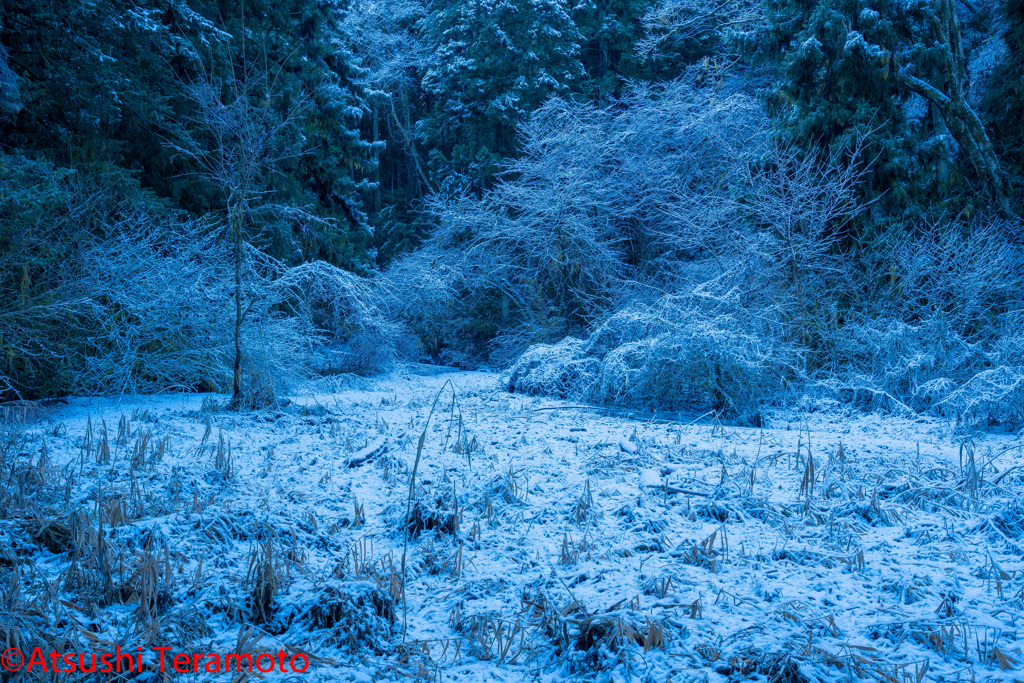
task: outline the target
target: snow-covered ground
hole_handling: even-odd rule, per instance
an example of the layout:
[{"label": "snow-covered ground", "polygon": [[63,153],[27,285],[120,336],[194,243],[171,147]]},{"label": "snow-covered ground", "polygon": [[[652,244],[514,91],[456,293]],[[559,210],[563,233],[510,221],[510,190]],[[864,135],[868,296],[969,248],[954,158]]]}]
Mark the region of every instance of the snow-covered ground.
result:
[{"label": "snow-covered ground", "polygon": [[[139,651],[154,668],[157,646],[173,653],[299,653],[311,662],[306,673],[265,673],[267,680],[601,681],[851,680],[928,681],[1024,679],[1024,526],[1022,441],[1014,434],[961,434],[949,423],[860,414],[837,406],[768,415],[762,429],[724,425],[711,416],[647,417],[504,393],[494,374],[407,368],[380,379],[329,378],[294,394],[286,408],[245,413],[212,410],[209,397],[186,395],[80,400],[29,412],[24,441],[8,426],[3,466],[6,515],[0,533],[8,645],[76,652]],[[226,673],[204,673],[205,662],[181,680],[233,680]],[[419,454],[410,507],[410,477]]]}]

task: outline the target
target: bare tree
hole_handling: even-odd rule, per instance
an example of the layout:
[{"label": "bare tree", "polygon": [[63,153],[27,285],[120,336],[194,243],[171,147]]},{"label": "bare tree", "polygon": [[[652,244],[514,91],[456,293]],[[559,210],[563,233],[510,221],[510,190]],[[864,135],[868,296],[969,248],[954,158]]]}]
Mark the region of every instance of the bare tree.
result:
[{"label": "bare tree", "polygon": [[425,249],[392,265],[387,277],[396,296],[394,310],[427,338],[435,340],[433,352],[444,346],[469,346],[478,342],[479,310],[494,306],[497,335],[489,349],[506,359],[533,341],[582,332],[632,297],[650,298],[675,289],[695,274],[686,264],[731,250],[728,243],[736,227],[735,201],[729,188],[742,180],[745,165],[764,148],[763,116],[754,100],[739,93],[728,94],[682,81],[633,88],[629,94],[606,108],[551,98],[520,128],[520,158],[508,163],[506,176],[481,198],[466,194],[435,195],[428,208],[438,224]]},{"label": "bare tree", "polygon": [[220,194],[233,247],[234,267],[234,368],[232,406],[240,407],[245,399],[242,378],[242,329],[245,313],[243,302],[243,264],[247,243],[259,229],[260,222],[268,218],[298,212],[309,218],[306,213],[293,207],[283,207],[275,203],[270,182],[285,161],[300,156],[303,152],[299,136],[292,134],[306,107],[305,99],[286,100],[276,92],[274,76],[247,64],[241,72],[218,78],[206,72],[201,73],[186,89],[192,113],[173,127],[170,144],[173,148],[197,164],[202,178],[214,186]]},{"label": "bare tree", "polygon": [[665,43],[672,41],[698,40],[713,34],[729,31],[737,31],[762,22],[764,17],[764,5],[756,0],[662,0],[645,13],[642,19],[645,35],[636,45],[636,53],[645,59],[653,58]]},{"label": "bare tree", "polygon": [[765,289],[772,292],[782,284],[780,293],[788,289],[791,299],[783,305],[782,312],[795,326],[793,331],[804,336],[812,313],[809,301],[830,301],[833,297],[820,297],[823,288],[842,288],[849,265],[847,256],[841,252],[840,245],[846,224],[868,206],[858,202],[857,188],[865,172],[844,158],[857,158],[859,150],[847,150],[829,155],[783,148],[774,150],[766,167],[753,174],[747,181],[753,190],[749,203],[751,215],[766,230],[756,248],[766,260],[766,269],[759,275],[762,282],[775,282]]}]

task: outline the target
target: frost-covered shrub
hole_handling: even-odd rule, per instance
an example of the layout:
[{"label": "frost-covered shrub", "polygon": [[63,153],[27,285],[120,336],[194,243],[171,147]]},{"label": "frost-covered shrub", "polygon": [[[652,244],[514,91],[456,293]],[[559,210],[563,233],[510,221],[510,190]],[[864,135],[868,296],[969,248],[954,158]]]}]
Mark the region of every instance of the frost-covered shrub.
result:
[{"label": "frost-covered shrub", "polygon": [[573,338],[567,338],[554,345],[538,344],[527,349],[515,363],[508,374],[506,385],[508,392],[552,396],[562,398],[580,398],[586,395],[597,378],[600,368],[600,359],[586,356],[584,350],[586,342]]},{"label": "frost-covered shrub", "polygon": [[381,277],[385,305],[390,313],[404,322],[418,339],[420,356],[437,360],[442,349],[460,343],[466,327],[465,314],[461,309],[460,292],[464,291],[465,279],[456,253],[438,253],[428,247],[396,261]]},{"label": "frost-covered shrub", "polygon": [[[411,355],[416,360],[424,359],[447,365],[476,368],[489,354],[489,345],[505,321],[512,327],[512,319],[522,319],[512,312],[519,307],[489,278],[489,260],[475,260],[458,248],[440,248],[434,244],[397,261],[382,276],[383,305],[392,318],[402,322],[417,341]],[[546,338],[536,332],[538,326],[526,326],[528,336]],[[522,348],[515,348],[516,356]]]},{"label": "frost-covered shrub", "polygon": [[1004,236],[1014,231],[1013,226],[991,221],[974,224],[953,223],[941,226],[926,226],[914,233],[893,231],[881,237],[876,251],[862,261],[861,289],[849,292],[852,305],[843,324],[828,330],[822,344],[812,350],[817,366],[815,377],[866,408],[883,408],[906,412],[930,412],[976,424],[1019,425],[1023,411],[1018,380],[1024,375],[1024,350],[1016,308],[1024,295],[1024,263],[1018,247]]},{"label": "frost-covered shrub", "polygon": [[607,354],[601,362],[601,371],[589,395],[598,402],[628,405],[650,405],[661,408],[717,409],[733,414],[758,405],[777,401],[795,375],[795,367],[786,362],[791,354],[774,354],[765,350],[771,344],[754,336],[731,329],[734,321],[721,319],[685,326],[642,341],[627,342]]},{"label": "frost-covered shrub", "polygon": [[1001,425],[1016,427],[1024,423],[1024,368],[1020,367],[997,366],[980,372],[949,393],[933,406],[934,411],[944,414],[952,414],[970,424],[986,426]]},{"label": "frost-covered shrub", "polygon": [[378,284],[321,261],[314,261],[283,271],[276,289],[293,300],[294,310],[307,317],[314,329],[318,348],[312,366],[322,374],[351,373],[369,375],[381,371],[399,358],[407,357],[413,342],[407,329],[387,314],[385,290]]},{"label": "frost-covered shrub", "polygon": [[[101,237],[84,236],[49,292],[49,304],[39,307],[4,338],[10,343],[20,334],[45,342],[37,353],[47,364],[65,369],[60,386],[49,389],[55,393],[129,393],[174,390],[228,391],[233,380],[234,328],[233,264],[229,245],[215,227],[199,222],[158,221],[141,211],[109,227]],[[374,305],[377,294],[367,281],[321,262],[290,268],[250,247],[243,264],[244,287],[241,367],[247,407],[270,405],[297,380],[309,376],[331,348],[337,354],[358,355],[358,367],[364,371],[382,366],[394,356],[402,328],[388,320]]]},{"label": "frost-covered shrub", "polygon": [[932,319],[913,326],[898,320],[855,320],[846,324],[838,335],[832,353],[833,364],[827,368],[827,374],[852,388],[875,389],[897,398],[915,410],[926,409],[966,379],[987,367],[990,362],[979,344],[968,344],[941,319]]},{"label": "frost-covered shrub", "polygon": [[[79,297],[91,301],[97,310],[96,331],[68,350],[68,361],[77,365],[72,390],[81,393],[151,392],[170,389],[227,391],[231,385],[234,358],[231,254],[219,235],[205,226],[191,223],[147,232],[116,232],[82,250],[82,275],[67,286]],[[292,379],[307,374],[315,337],[307,315],[280,310],[296,293],[282,277],[288,270],[274,260],[251,252],[246,262],[246,318],[242,328],[242,375],[259,404],[272,392],[280,392]]]},{"label": "frost-covered shrub", "polygon": [[[990,342],[1015,332],[1007,316],[1014,315],[1024,295],[1024,254],[1020,246],[1006,237],[1019,231],[1019,227],[1006,222],[990,219],[968,223],[958,222],[937,226],[926,225],[913,232],[893,230],[882,236],[875,251],[863,259],[865,274],[864,290],[872,298],[862,303],[862,309],[879,318],[893,318],[909,322],[941,319],[947,328],[969,342]],[[885,283],[879,287],[870,283]]]},{"label": "frost-covered shrub", "polygon": [[599,403],[672,409],[718,409],[735,415],[755,408],[758,404],[776,402],[792,382],[800,377],[801,356],[795,348],[759,335],[750,324],[742,324],[733,316],[712,314],[698,302],[682,297],[667,297],[652,305],[632,308],[613,315],[585,340],[568,338],[555,345],[537,345],[526,351],[508,373],[506,384],[509,391],[582,399]]},{"label": "frost-covered shrub", "polygon": [[1019,336],[1007,331],[993,339],[969,342],[944,317],[937,316],[912,324],[890,319],[858,319],[848,322],[836,336],[828,364],[816,372],[817,379],[836,390],[840,396],[866,409],[885,409],[907,414],[924,412],[961,420],[969,424],[1016,426],[1024,423],[1024,351]]},{"label": "frost-covered shrub", "polygon": [[434,197],[428,207],[436,228],[422,250],[395,263],[386,274],[397,314],[419,335],[427,354],[436,360],[453,350],[502,362],[516,356],[531,344],[582,335],[629,299],[638,282],[670,292],[679,278],[679,263],[701,257],[706,249],[720,250],[736,212],[729,185],[740,180],[745,163],[764,145],[763,117],[755,100],[745,94],[698,86],[684,80],[653,86],[638,86],[621,100],[605,108],[553,99],[536,110],[520,131],[522,156],[510,162],[506,177],[482,196],[454,191]]}]

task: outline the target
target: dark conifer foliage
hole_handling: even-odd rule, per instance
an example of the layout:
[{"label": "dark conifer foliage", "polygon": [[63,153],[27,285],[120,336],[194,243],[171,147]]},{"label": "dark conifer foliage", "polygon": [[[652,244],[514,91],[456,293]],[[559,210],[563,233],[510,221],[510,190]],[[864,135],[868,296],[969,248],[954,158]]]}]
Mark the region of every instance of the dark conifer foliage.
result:
[{"label": "dark conifer foliage", "polygon": [[312,102],[301,131],[309,153],[283,172],[278,184],[289,202],[314,208],[325,217],[338,219],[336,229],[308,233],[296,225],[291,235],[271,246],[272,252],[294,262],[315,256],[351,266],[365,262],[369,231],[361,196],[374,170],[368,142],[360,139],[358,127],[365,109],[358,72],[351,54],[338,40],[342,6],[336,2],[232,3],[185,1],[135,3],[112,1],[94,3],[5,3],[0,14],[0,34],[18,97],[0,135],[3,146],[41,155],[57,164],[84,172],[125,172],[177,206],[196,214],[223,209],[209,188],[195,181],[191,168],[165,144],[169,125],[190,115],[184,90],[200,74],[208,74],[224,83],[249,64],[273,73],[273,95],[288,99],[309,98]]},{"label": "dark conifer foliage", "polygon": [[996,65],[989,79],[990,86],[985,96],[984,105],[987,126],[992,132],[994,146],[1003,162],[1011,184],[1010,195],[1019,198],[1024,197],[1024,2],[1020,0],[1006,0],[1004,7],[1006,18],[1004,37],[1005,43],[1005,58]]},{"label": "dark conifer foliage", "polygon": [[584,74],[579,59],[580,35],[572,20],[570,6],[562,0],[443,0],[432,5],[423,25],[430,56],[422,83],[430,106],[420,128],[423,143],[430,151],[428,161],[434,186],[453,183],[482,192],[499,172],[505,160],[516,155],[517,126],[550,95],[567,95],[579,86]]},{"label": "dark conifer foliage", "polygon": [[876,201],[892,219],[913,221],[924,216],[935,218],[949,212],[979,211],[992,202],[1009,209],[1009,198],[1002,167],[979,115],[978,98],[971,95],[971,51],[983,36],[966,34],[962,8],[950,0],[923,0],[916,2],[807,2],[803,0],[773,0],[767,4],[767,21],[758,47],[762,58],[780,65],[782,78],[777,91],[769,96],[778,127],[784,139],[800,145],[831,150],[857,148],[860,157],[853,162],[868,170],[862,190],[865,201]]}]

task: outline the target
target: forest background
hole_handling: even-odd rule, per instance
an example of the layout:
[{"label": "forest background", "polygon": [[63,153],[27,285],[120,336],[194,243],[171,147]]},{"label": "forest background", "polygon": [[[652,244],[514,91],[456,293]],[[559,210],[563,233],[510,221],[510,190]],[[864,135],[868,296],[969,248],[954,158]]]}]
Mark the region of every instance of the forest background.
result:
[{"label": "forest background", "polygon": [[813,395],[909,414],[927,411],[982,425],[1018,426],[1024,414],[1022,194],[1024,183],[1024,3],[1019,0],[585,0],[308,0],[225,2],[194,0],[5,0],[0,7],[0,390],[7,401],[68,395],[176,390],[231,392],[235,406],[267,406],[303,377],[344,372],[375,373],[396,360],[504,368],[509,389],[608,404],[717,411],[756,424],[763,407]]}]

